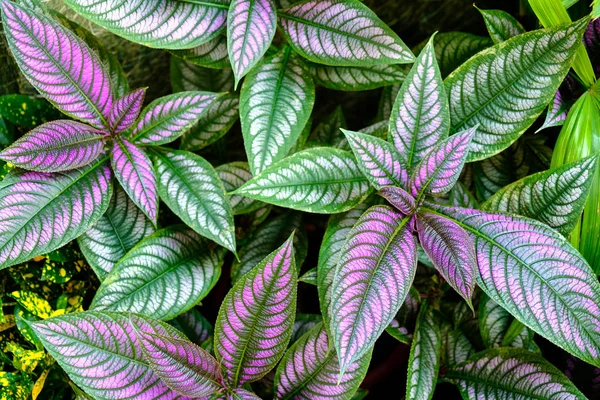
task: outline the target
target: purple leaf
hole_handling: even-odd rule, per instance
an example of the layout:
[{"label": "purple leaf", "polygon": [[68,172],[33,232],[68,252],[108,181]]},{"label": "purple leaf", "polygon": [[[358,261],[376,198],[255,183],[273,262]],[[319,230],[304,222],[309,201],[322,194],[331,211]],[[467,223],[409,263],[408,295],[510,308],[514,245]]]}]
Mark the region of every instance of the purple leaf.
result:
[{"label": "purple leaf", "polygon": [[351,230],[344,246],[337,266],[331,291],[332,295],[330,311],[330,331],[335,348],[340,359],[340,377],[357,360],[367,353],[398,311],[408,292],[412,283],[416,269],[416,241],[409,227],[409,219],[387,206],[375,206],[366,211]]},{"label": "purple leaf", "polygon": [[329,349],[328,337],[324,326],[320,323],[302,336],[287,352],[277,370],[275,381],[275,399],[321,399],[348,400],[352,398],[366,374],[371,357],[370,351],[361,358],[349,366],[342,379],[338,382],[338,377],[340,369],[336,352]]},{"label": "purple leaf", "polygon": [[562,126],[566,120],[569,108],[562,98],[561,92],[557,91],[551,103],[549,104],[544,123],[542,125],[536,132],[537,133],[544,129],[551,127],[558,126]]},{"label": "purple leaf", "polygon": [[477,271],[477,263],[475,249],[472,240],[461,226],[450,220],[436,214],[424,212],[418,215],[417,222],[419,241],[423,249],[436,268],[448,282],[467,302],[473,309],[471,298],[475,284],[475,278]]},{"label": "purple leaf", "polygon": [[[170,388],[183,395],[195,398],[210,395],[221,388],[222,376],[220,367],[216,359],[202,348],[181,337],[178,331],[163,323],[158,326],[166,332],[156,333],[152,326],[135,315],[131,315],[130,320],[132,326],[146,360],[152,369]],[[158,321],[154,321],[152,325],[159,325]]]},{"label": "purple leaf", "polygon": [[416,197],[425,194],[441,195],[449,191],[456,183],[461,172],[469,151],[469,145],[477,127],[474,127],[451,136],[434,147],[421,161],[416,168],[411,179],[411,186],[412,194]]},{"label": "purple leaf", "polygon": [[112,130],[116,134],[122,132],[129,128],[134,123],[138,116],[143,105],[146,89],[142,88],[130,92],[115,101],[111,110],[108,121]]},{"label": "purple leaf", "polygon": [[406,187],[408,183],[408,174],[401,158],[392,144],[386,141],[373,136],[341,129],[345,135],[352,150],[357,158],[358,164],[364,174],[376,189],[380,189],[385,186],[402,186]]},{"label": "purple leaf", "polygon": [[405,215],[412,215],[416,210],[416,205],[414,197],[403,189],[399,187],[393,186],[389,186],[387,187],[383,187],[378,193],[385,198],[391,204],[397,209]]},{"label": "purple leaf", "polygon": [[220,95],[215,93],[192,91],[187,92],[180,92],[159,98],[154,101],[144,108],[137,124],[132,133],[132,141],[136,143],[152,145],[159,145],[168,143],[173,141],[182,135],[194,125],[202,115]]},{"label": "purple leaf", "polygon": [[115,137],[111,159],[113,169],[116,177],[125,191],[136,205],[144,212],[155,225],[157,221],[158,205],[157,182],[152,163],[150,159],[142,150],[132,143],[124,139]]},{"label": "purple leaf", "polygon": [[215,353],[224,370],[225,381],[232,387],[240,386],[244,383],[258,380],[273,369],[284,353],[291,336],[296,306],[297,279],[292,244],[292,235],[281,247],[272,253],[250,271],[241,277],[226,296],[220,308],[215,327]]},{"label": "purple leaf", "polygon": [[4,29],[9,46],[21,70],[32,85],[57,108],[66,114],[101,129],[109,127],[107,121],[112,106],[113,96],[111,89],[110,78],[105,67],[96,54],[79,38],[55,21],[45,16],[37,14],[12,2],[2,1]]},{"label": "purple leaf", "polygon": [[58,172],[78,168],[93,162],[104,151],[103,132],[78,122],[65,120],[60,120],[46,123],[35,128],[0,153],[0,158],[19,167],[30,170],[49,172]]},{"label": "purple leaf", "polygon": [[25,261],[36,255],[45,254],[62,246],[84,233],[97,221],[107,209],[112,192],[112,174],[106,159],[102,159],[90,165],[64,173],[48,173],[14,170],[0,183],[0,269]]}]

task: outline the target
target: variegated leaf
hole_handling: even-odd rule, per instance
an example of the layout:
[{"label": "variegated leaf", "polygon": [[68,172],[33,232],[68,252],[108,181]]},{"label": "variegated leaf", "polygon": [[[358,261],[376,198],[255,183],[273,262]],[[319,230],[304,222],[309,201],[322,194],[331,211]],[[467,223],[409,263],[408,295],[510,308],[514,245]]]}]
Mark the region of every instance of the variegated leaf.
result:
[{"label": "variegated leaf", "polygon": [[351,148],[355,155],[359,166],[365,176],[376,189],[380,189],[386,186],[399,186],[406,187],[408,183],[408,173],[401,157],[392,144],[384,140],[366,134],[354,132],[342,129],[342,131],[345,135]]},{"label": "variegated leaf", "polygon": [[[185,61],[176,57],[171,57],[170,70],[170,75],[171,85],[174,92],[196,91],[219,92],[231,92],[234,88],[234,79],[233,72],[230,68],[214,69],[195,65],[190,62]],[[227,56],[225,48],[225,58]]]},{"label": "variegated leaf", "polygon": [[437,379],[440,363],[442,340],[439,325],[427,303],[424,303],[421,308],[412,343],[408,367],[406,397],[409,400],[428,400],[432,398],[437,383]]},{"label": "variegated leaf", "polygon": [[173,141],[182,135],[194,125],[205,111],[211,107],[213,103],[221,94],[205,92],[189,91],[187,92],[181,92],[165,96],[155,100],[144,108],[134,129],[131,135],[133,142],[141,144],[152,145],[159,145],[168,143]]},{"label": "variegated leaf", "polygon": [[388,186],[380,189],[379,194],[383,197],[392,205],[398,210],[405,215],[412,215],[417,209],[415,198],[410,194],[400,187],[396,186]]},{"label": "variegated leaf", "polygon": [[468,161],[480,160],[503,151],[529,128],[552,99],[562,81],[568,72],[576,52],[580,45],[582,34],[588,22],[585,18],[573,24],[530,32],[510,39],[503,43],[480,53],[465,63],[448,77],[445,82],[450,101],[450,114],[453,131],[457,131],[480,125],[471,145]]},{"label": "variegated leaf", "polygon": [[328,221],[327,226],[319,252],[317,270],[317,285],[320,309],[325,325],[325,329],[329,329],[330,323],[330,317],[329,310],[332,296],[331,287],[333,283],[336,268],[343,247],[350,231],[362,215],[370,206],[370,201],[366,201],[365,203],[357,205],[355,208],[349,211],[331,216]]},{"label": "variegated leaf", "polygon": [[90,309],[101,311],[115,311],[141,313],[159,319],[170,319],[190,309],[202,299],[214,286],[220,275],[220,267],[223,261],[224,252],[220,250],[212,252],[208,244],[189,228],[180,225],[167,228],[158,231],[141,241],[116,264],[97,291]]},{"label": "variegated leaf", "polygon": [[541,221],[566,236],[572,231],[579,219],[584,208],[596,169],[597,156],[593,156],[552,170],[536,173],[511,184],[501,190],[481,205],[481,210],[493,212],[503,212],[521,215]]},{"label": "variegated leaf", "polygon": [[402,343],[411,345],[413,334],[408,332],[413,332],[416,325],[416,321],[418,317],[421,301],[419,292],[413,287],[411,287],[402,305],[391,322],[386,328],[386,332],[395,339]]},{"label": "variegated leaf", "polygon": [[[231,162],[233,163],[223,164],[215,168],[216,172],[223,183],[225,191],[228,193],[236,190],[252,178],[252,175],[248,163],[244,162]],[[228,197],[234,214],[245,214],[256,210],[265,204],[264,203],[239,195],[229,195]]]},{"label": "variegated leaf", "polygon": [[526,32],[522,25],[507,12],[500,10],[486,10],[478,9],[483,16],[489,35],[496,45],[497,44],[501,43],[511,38],[522,34]]},{"label": "variegated leaf", "polygon": [[366,211],[351,230],[343,247],[335,272],[331,291],[332,295],[330,310],[330,334],[340,361],[340,377],[351,364],[366,354],[396,314],[410,289],[416,269],[416,240],[409,227],[409,218],[386,206],[375,206]]},{"label": "variegated leaf", "polygon": [[83,41],[57,22],[43,15],[36,14],[28,9],[9,1],[2,1],[4,29],[9,46],[21,70],[32,85],[57,108],[66,114],[100,129],[109,129],[107,119],[112,107],[113,95],[111,89],[110,78],[103,63],[99,60],[97,55]]},{"label": "variegated leaf", "polygon": [[104,158],[79,169],[62,173],[47,173],[13,170],[0,184],[0,269],[25,261],[37,255],[50,252],[64,245],[87,231],[102,215],[107,209],[112,192],[110,167]]},{"label": "variegated leaf", "polygon": [[347,67],[331,66],[310,63],[309,67],[316,84],[325,87],[329,89],[347,91],[358,91],[369,90],[404,82],[406,74],[401,66],[395,65],[374,65]]},{"label": "variegated leaf", "polygon": [[449,106],[444,86],[435,55],[432,38],[424,48],[407,76],[399,91],[391,113],[389,132],[390,139],[403,159],[404,163],[410,172],[441,140],[446,138],[450,128]]},{"label": "variegated leaf", "polygon": [[475,399],[514,399],[518,398],[537,399],[556,399],[577,400],[586,398],[558,369],[535,353],[514,349],[494,349],[478,353],[467,361],[448,370],[444,379],[456,384],[464,398]]},{"label": "variegated leaf", "polygon": [[499,214],[490,214],[475,210],[443,207],[430,205],[456,222],[467,231],[474,241],[478,260],[479,274],[478,284],[490,298],[507,310],[520,321],[540,335],[574,355],[593,365],[600,366],[600,285],[589,265],[562,235],[543,224],[530,219]]},{"label": "variegated leaf", "polygon": [[292,236],[281,247],[272,253],[237,282],[226,296],[221,306],[215,328],[215,354],[224,371],[225,380],[228,385],[235,387],[259,379],[271,370],[283,356],[291,335],[296,306],[297,276],[293,255]]},{"label": "variegated leaf", "polygon": [[242,87],[240,97],[240,115],[244,144],[252,172],[256,175],[268,167],[285,157],[293,146],[300,135],[310,116],[315,99],[315,90],[313,82],[307,68],[299,57],[292,52],[291,48],[286,47],[272,57],[267,59],[247,76]]},{"label": "variegated leaf", "polygon": [[277,370],[275,380],[275,399],[323,399],[350,400],[358,388],[365,376],[368,368],[371,356],[371,351],[349,366],[342,378],[338,381],[339,369],[339,363],[335,352],[329,349],[327,333],[322,324],[318,324],[298,340],[287,352]]},{"label": "variegated leaf", "polygon": [[[64,315],[32,323],[32,328],[50,354],[54,357],[73,382],[97,399],[162,400],[183,399],[178,393],[170,389],[150,368],[128,319],[127,315],[119,313],[94,312],[90,311]],[[148,322],[146,331],[156,334],[166,334],[162,324]]]},{"label": "variegated leaf", "polygon": [[203,158],[191,152],[165,149],[161,149],[155,152],[155,165],[158,182],[158,191],[161,198],[169,208],[189,226],[201,235],[212,240],[233,252],[236,251],[234,228],[233,213],[222,182],[213,167]]},{"label": "variegated leaf", "polygon": [[347,211],[353,208],[364,200],[369,194],[371,190],[367,181],[360,170],[355,159],[350,152],[336,149],[335,148],[313,148],[296,153],[273,165],[248,182],[234,193],[280,206],[308,212],[329,214]]},{"label": "variegated leaf", "polygon": [[144,214],[129,198],[120,185],[114,184],[114,192],[107,210],[101,218],[84,234],[78,238],[78,244],[84,256],[100,280],[102,282],[118,261],[141,240],[153,232],[154,228],[152,223]]},{"label": "variegated leaf", "polygon": [[540,128],[535,132],[537,133],[544,129],[551,127],[558,126],[562,126],[566,120],[568,112],[568,108],[567,104],[563,100],[560,91],[557,91],[551,103],[549,104],[544,122]]},{"label": "variegated leaf", "polygon": [[278,11],[279,21],[287,39],[296,52],[311,61],[326,65],[341,66],[362,66],[387,64],[408,63],[413,62],[414,56],[398,36],[366,6],[356,0],[307,0]]},{"label": "variegated leaf", "polygon": [[186,312],[167,322],[183,333],[191,341],[196,344],[200,344],[206,340],[213,337],[214,333],[213,325],[195,308],[193,308]]},{"label": "variegated leaf", "polygon": [[230,63],[229,62],[227,44],[227,37],[223,33],[206,42],[190,49],[176,50],[170,51],[173,55],[198,66],[215,69],[220,69],[229,67]]},{"label": "variegated leaf", "polygon": [[[182,395],[194,398],[210,395],[221,388],[222,375],[220,365],[209,352],[181,337],[180,333],[169,325],[155,321],[149,323],[137,316],[131,315],[129,319],[137,340],[147,362],[152,369],[163,381],[169,387]],[[157,333],[155,326],[159,325],[163,332]]]},{"label": "variegated leaf", "polygon": [[462,363],[468,359],[476,353],[475,348],[467,336],[462,331],[460,327],[456,328],[449,322],[443,321],[440,328],[442,340],[442,348],[441,361],[443,365],[452,366]]},{"label": "variegated leaf", "polygon": [[425,212],[418,214],[417,226],[419,241],[423,249],[436,268],[450,285],[455,290],[464,298],[471,308],[473,308],[471,299],[475,285],[475,281],[477,270],[477,263],[474,245],[471,239],[462,227],[450,220],[435,214]]},{"label": "variegated leaf", "polygon": [[430,152],[422,159],[415,169],[411,179],[411,187],[412,193],[415,197],[424,195],[424,193],[436,195],[440,195],[448,192],[457,182],[465,162],[469,154],[469,146],[478,127],[476,126],[463,132],[453,135],[434,146]]},{"label": "variegated leaf", "polygon": [[13,164],[18,167],[30,170],[48,172],[58,172],[82,167],[96,160],[103,150],[104,144],[104,132],[78,122],[66,120],[59,120],[46,123],[35,128],[16,141],[0,153],[0,159]]},{"label": "variegated leaf", "polygon": [[313,328],[318,325],[322,324],[322,316],[317,314],[307,314],[297,313],[295,318],[293,330],[289,345],[290,347],[305,334]]},{"label": "variegated leaf", "polygon": [[239,82],[260,60],[268,49],[275,34],[277,23],[277,15],[275,5],[272,0],[231,0],[227,21],[228,52],[230,61],[235,75],[236,87]]},{"label": "variegated leaf", "polygon": [[307,271],[302,275],[299,278],[299,282],[303,282],[308,284],[310,285],[317,286],[318,279],[317,276],[317,269],[316,267]]},{"label": "variegated leaf", "polygon": [[454,186],[450,191],[448,198],[450,205],[457,207],[472,208],[476,209],[479,208],[479,204],[473,195],[463,183],[459,181]]},{"label": "variegated leaf", "polygon": [[134,124],[142,108],[146,89],[144,88],[127,93],[118,99],[114,101],[112,108],[109,115],[108,121],[111,128],[114,133],[117,134],[124,131]]},{"label": "variegated leaf", "polygon": [[75,10],[79,14],[113,33],[131,41],[151,47],[167,49],[179,49],[190,48],[203,44],[216,36],[225,28],[228,5],[228,0],[194,1],[157,0],[149,3],[144,0],[129,0],[125,2],[118,0],[65,0],[65,3]]},{"label": "variegated leaf", "polygon": [[478,316],[480,333],[483,343],[487,348],[508,346],[515,347],[525,348],[529,347],[529,339],[528,328],[523,327],[521,334],[507,343],[505,339],[509,329],[515,320],[510,313],[485,295],[480,299]]},{"label": "variegated leaf", "polygon": [[148,217],[156,226],[158,211],[158,204],[157,181],[151,161],[144,151],[132,143],[119,137],[114,137],[113,148],[111,155],[111,164],[117,179],[125,191],[132,200]]},{"label": "variegated leaf", "polygon": [[310,134],[310,139],[323,145],[327,145],[345,150],[350,150],[350,148],[345,137],[341,130],[348,127],[342,107],[338,105],[333,112],[323,118]]}]

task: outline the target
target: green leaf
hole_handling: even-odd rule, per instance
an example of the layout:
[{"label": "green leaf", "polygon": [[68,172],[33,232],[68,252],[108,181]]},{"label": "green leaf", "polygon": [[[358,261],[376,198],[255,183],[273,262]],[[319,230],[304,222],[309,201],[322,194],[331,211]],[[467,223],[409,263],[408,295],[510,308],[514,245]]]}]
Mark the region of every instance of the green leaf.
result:
[{"label": "green leaf", "polygon": [[180,50],[171,50],[170,53],[181,59],[181,63],[184,60],[194,65],[214,69],[227,69],[229,73],[233,75],[233,71],[228,67],[230,66],[229,61],[227,47],[227,35],[221,34],[208,41],[193,48]]},{"label": "green leaf", "polygon": [[311,77],[306,66],[299,57],[292,52],[291,48],[286,47],[279,52],[266,60],[248,74],[241,89],[240,100],[240,117],[245,149],[252,172],[256,175],[273,164],[284,158],[295,144],[310,116],[315,99],[315,88]]},{"label": "green leaf", "polygon": [[508,40],[485,51],[470,59],[448,77],[445,82],[450,101],[450,113],[453,131],[461,131],[476,124],[480,125],[472,142],[468,161],[480,160],[498,153],[508,147],[530,127],[551,100],[569,70],[588,20],[585,18],[571,25],[533,31]]},{"label": "green leaf", "polygon": [[96,294],[90,308],[99,311],[114,311],[140,313],[157,319],[168,320],[190,309],[206,296],[216,283],[220,275],[220,267],[223,262],[224,252],[219,249],[213,252],[206,241],[202,240],[193,230],[183,226],[172,226],[158,231],[140,242],[118,262],[103,282]]},{"label": "green leaf", "polygon": [[509,341],[506,340],[506,336],[510,328],[516,320],[511,314],[491,299],[486,294],[480,300],[478,313],[479,327],[483,343],[487,348],[498,347],[504,347],[509,346],[514,347],[525,348],[529,348],[529,333],[526,327],[521,326],[520,333]]},{"label": "green leaf", "polygon": [[522,25],[507,12],[500,10],[484,10],[477,8],[483,17],[489,34],[496,45],[511,38],[522,34],[526,32]]},{"label": "green leaf", "polygon": [[[216,172],[223,183],[225,191],[229,193],[234,191],[251,179],[252,177],[248,163],[244,162],[232,162],[227,164],[223,164],[215,168]],[[265,205],[264,203],[239,195],[228,195],[232,210],[235,215],[244,214],[252,212]]]},{"label": "green leaf", "polygon": [[154,152],[155,167],[158,183],[158,191],[161,198],[169,208],[189,226],[201,235],[212,240],[235,253],[236,249],[234,229],[233,212],[227,198],[223,184],[214,168],[203,158],[190,152],[165,149],[159,149]]},{"label": "green leaf", "polygon": [[403,82],[405,78],[406,74],[401,66],[395,65],[374,65],[347,67],[330,66],[310,63],[309,68],[316,84],[333,90],[350,91],[357,91],[370,90]]},{"label": "green leaf", "polygon": [[512,213],[539,220],[566,236],[573,230],[583,211],[596,169],[597,157],[593,156],[552,170],[540,172],[526,177],[503,188],[481,205],[481,209],[485,211]]},{"label": "green leaf", "polygon": [[444,379],[457,385],[464,399],[480,398],[501,399],[550,399],[554,398],[575,399],[582,399],[586,398],[560,371],[537,354],[521,350],[511,349],[496,349],[485,351],[477,354],[467,361],[449,369]]},{"label": "green leaf", "polygon": [[196,65],[192,63],[176,57],[171,57],[170,70],[170,78],[172,87],[174,92],[195,91],[222,92],[233,91],[234,82],[233,73],[230,68],[218,69],[212,69]]},{"label": "green leaf", "polygon": [[234,193],[239,194],[275,205],[308,212],[327,214],[342,212],[350,210],[363,201],[371,192],[368,182],[360,170],[355,159],[350,152],[332,148],[313,148],[296,153],[273,165],[248,182]]},{"label": "green leaf", "polygon": [[451,366],[462,363],[472,356],[476,351],[472,343],[463,332],[461,328],[455,328],[452,324],[447,321],[443,321],[440,328],[442,340],[442,347],[441,362],[447,366]]},{"label": "green leaf", "polygon": [[[28,128],[33,128],[51,120],[60,118],[61,114],[48,102],[42,99],[36,99],[30,96],[15,94],[0,96],[0,116],[4,119],[14,124]],[[6,145],[11,143],[2,143]]]}]

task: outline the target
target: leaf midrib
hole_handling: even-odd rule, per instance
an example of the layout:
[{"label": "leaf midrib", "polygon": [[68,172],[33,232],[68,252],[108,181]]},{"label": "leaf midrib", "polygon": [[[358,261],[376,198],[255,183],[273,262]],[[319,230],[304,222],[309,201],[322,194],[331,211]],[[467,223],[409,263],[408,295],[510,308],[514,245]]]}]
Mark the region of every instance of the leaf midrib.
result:
[{"label": "leaf midrib", "polygon": [[102,141],[104,138],[104,136],[98,134],[88,138],[73,142],[70,142],[62,145],[58,144],[41,148],[37,150],[29,151],[24,151],[16,154],[19,155],[29,155],[38,154],[43,151],[50,152],[56,150],[66,149],[69,150],[73,148],[77,148],[78,146],[82,146],[90,142]]}]

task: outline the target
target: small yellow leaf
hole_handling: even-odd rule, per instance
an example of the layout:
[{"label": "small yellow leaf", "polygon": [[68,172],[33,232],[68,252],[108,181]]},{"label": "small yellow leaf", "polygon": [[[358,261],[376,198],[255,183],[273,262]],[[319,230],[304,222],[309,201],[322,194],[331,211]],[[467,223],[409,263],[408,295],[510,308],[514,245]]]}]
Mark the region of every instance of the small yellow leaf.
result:
[{"label": "small yellow leaf", "polygon": [[46,370],[42,372],[42,373],[35,383],[32,390],[31,394],[32,396],[32,400],[36,400],[43,388],[45,383],[45,381],[48,375],[50,370]]}]

